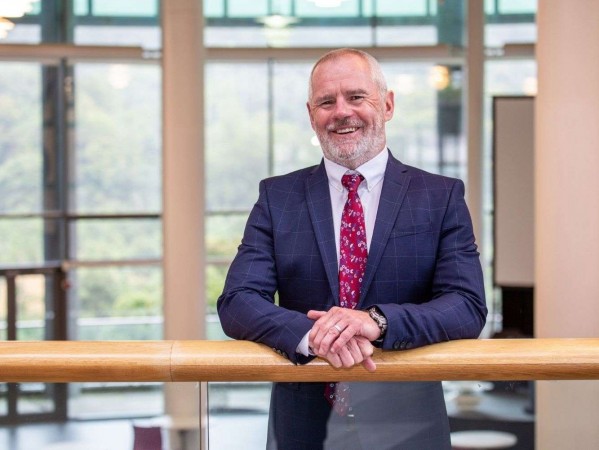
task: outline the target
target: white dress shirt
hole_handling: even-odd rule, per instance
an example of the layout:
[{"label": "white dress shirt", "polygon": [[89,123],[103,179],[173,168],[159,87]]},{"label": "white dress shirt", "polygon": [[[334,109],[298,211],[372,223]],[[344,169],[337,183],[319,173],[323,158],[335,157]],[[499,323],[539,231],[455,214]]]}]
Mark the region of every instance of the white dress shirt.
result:
[{"label": "white dress shirt", "polygon": [[[379,154],[359,167],[355,170],[351,170],[325,158],[324,163],[329,183],[336,247],[338,262],[340,255],[340,237],[341,217],[349,192],[342,186],[341,179],[347,173],[360,173],[364,178],[358,189],[358,193],[364,211],[368,251],[370,248],[370,244],[373,234],[383,183],[384,176],[388,160],[388,152],[385,147]],[[296,351],[306,356],[310,355],[308,344],[308,332],[299,344]]]}]

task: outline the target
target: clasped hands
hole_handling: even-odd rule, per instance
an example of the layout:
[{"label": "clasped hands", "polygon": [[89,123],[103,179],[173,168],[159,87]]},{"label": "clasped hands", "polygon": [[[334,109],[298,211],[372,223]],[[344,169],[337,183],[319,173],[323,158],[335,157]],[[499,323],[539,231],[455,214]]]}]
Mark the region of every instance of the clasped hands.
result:
[{"label": "clasped hands", "polygon": [[314,354],[325,359],[335,368],[349,368],[361,363],[367,371],[373,372],[377,367],[372,359],[374,348],[371,342],[380,337],[380,329],[367,312],[345,308],[334,307],[327,311],[310,310],[306,316],[315,322],[309,334],[309,346]]}]

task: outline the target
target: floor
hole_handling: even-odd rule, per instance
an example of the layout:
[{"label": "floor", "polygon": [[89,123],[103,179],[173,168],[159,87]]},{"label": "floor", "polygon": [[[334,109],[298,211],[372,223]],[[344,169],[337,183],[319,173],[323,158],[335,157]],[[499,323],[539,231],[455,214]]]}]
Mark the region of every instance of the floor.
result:
[{"label": "floor", "polygon": [[[0,426],[0,450],[131,450],[133,446],[133,423],[147,423],[148,416],[160,416],[163,410],[163,395],[160,389],[123,392],[99,389],[89,390],[84,394],[77,392],[77,386],[72,385],[69,406],[69,414],[74,417],[66,423],[43,423],[14,426]],[[208,421],[208,440],[210,449],[225,450],[240,449],[239,443],[243,441],[243,449],[265,449],[270,387],[269,383],[210,383],[208,399],[211,412]],[[47,411],[45,399],[27,399],[20,403],[19,411],[30,413]],[[179,435],[165,436],[165,450],[179,450]],[[196,450],[199,446],[196,432],[195,436],[188,434],[189,444],[185,450]]]},{"label": "floor", "polygon": [[[131,450],[133,446],[133,420],[74,421],[58,424],[36,424],[0,427],[0,449],[5,450]],[[268,415],[263,413],[243,413],[239,414],[212,414],[209,421],[209,448],[220,450],[234,450],[240,448],[239,444],[243,441],[243,448],[249,450],[265,449]],[[235,429],[235,433],[231,433],[231,429]]]}]

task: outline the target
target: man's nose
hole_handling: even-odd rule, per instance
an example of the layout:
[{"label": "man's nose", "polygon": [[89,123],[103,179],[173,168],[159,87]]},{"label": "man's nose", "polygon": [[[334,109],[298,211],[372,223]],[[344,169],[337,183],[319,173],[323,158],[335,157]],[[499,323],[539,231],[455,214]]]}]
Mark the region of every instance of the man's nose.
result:
[{"label": "man's nose", "polygon": [[348,117],[352,114],[352,111],[351,106],[345,99],[341,98],[342,99],[337,99],[335,103],[334,116],[335,119],[340,119]]}]

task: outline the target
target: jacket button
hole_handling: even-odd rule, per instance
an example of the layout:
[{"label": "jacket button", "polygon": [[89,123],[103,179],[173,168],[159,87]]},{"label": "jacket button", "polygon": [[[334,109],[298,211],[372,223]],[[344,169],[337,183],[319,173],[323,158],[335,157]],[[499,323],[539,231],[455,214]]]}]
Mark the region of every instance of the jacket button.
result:
[{"label": "jacket button", "polygon": [[405,348],[408,349],[412,348],[413,347],[413,343],[411,342],[407,342]]},{"label": "jacket button", "polygon": [[400,349],[401,343],[400,341],[395,341],[393,344],[393,349],[397,350]]}]

